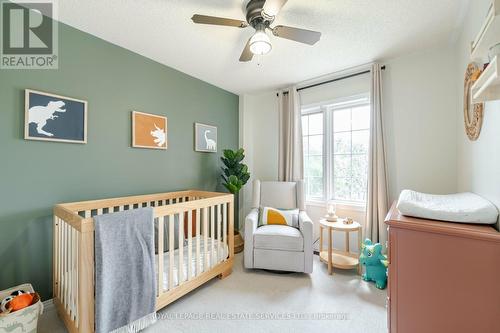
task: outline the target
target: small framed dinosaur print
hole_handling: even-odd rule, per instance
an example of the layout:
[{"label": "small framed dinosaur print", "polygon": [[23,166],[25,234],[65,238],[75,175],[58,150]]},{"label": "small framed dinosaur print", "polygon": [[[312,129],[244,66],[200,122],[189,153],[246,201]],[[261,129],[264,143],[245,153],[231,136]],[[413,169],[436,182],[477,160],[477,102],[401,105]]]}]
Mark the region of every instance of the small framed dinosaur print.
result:
[{"label": "small framed dinosaur print", "polygon": [[206,152],[217,153],[217,128],[218,127],[200,123],[195,123],[195,145],[194,150],[200,152]]},{"label": "small framed dinosaur print", "polygon": [[166,150],[168,146],[167,137],[167,128],[168,122],[167,117],[159,115],[151,114],[136,111],[132,111],[132,147],[139,148],[159,149]]}]

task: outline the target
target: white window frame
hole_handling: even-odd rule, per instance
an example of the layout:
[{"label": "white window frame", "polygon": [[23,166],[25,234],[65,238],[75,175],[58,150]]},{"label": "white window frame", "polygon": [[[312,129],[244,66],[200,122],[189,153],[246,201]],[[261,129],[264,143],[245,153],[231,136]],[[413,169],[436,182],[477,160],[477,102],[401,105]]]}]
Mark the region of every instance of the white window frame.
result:
[{"label": "white window frame", "polygon": [[[323,196],[328,192],[325,186],[327,184],[325,179],[326,175],[326,159],[327,161],[326,154],[325,146],[326,128],[325,124],[326,122],[326,113],[322,105],[318,104],[313,104],[315,105],[310,105],[306,107],[302,107],[301,117],[305,115],[312,115],[322,113],[323,115],[323,132],[322,134],[323,138],[323,142],[322,146],[323,148],[322,152],[323,160],[323,180],[324,178],[323,185]],[[306,194],[306,204],[309,202],[326,202],[325,198],[319,198],[317,197],[308,199]]]},{"label": "white window frame", "polygon": [[[335,110],[340,110],[370,104],[370,97],[369,93],[365,93],[347,97],[339,98],[333,100],[301,106],[301,115],[306,115],[318,113],[323,113],[323,176],[324,180],[323,187],[323,198],[308,198],[306,195],[306,205],[315,206],[320,206],[324,207],[328,198],[332,198],[334,193],[333,174],[333,160],[334,154],[333,139],[334,133],[332,116]],[[341,200],[335,200],[339,208],[347,209],[355,211],[365,211],[366,207],[366,202],[349,201]]]}]

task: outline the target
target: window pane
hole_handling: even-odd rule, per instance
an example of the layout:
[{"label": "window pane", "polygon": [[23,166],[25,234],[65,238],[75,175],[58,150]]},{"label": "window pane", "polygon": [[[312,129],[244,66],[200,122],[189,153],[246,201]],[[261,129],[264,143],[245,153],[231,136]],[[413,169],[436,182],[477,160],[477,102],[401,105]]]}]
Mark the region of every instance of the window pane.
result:
[{"label": "window pane", "polygon": [[357,153],[368,153],[369,137],[369,130],[363,130],[361,131],[353,131],[352,134],[352,152],[356,154]]},{"label": "window pane", "polygon": [[352,177],[356,179],[366,179],[367,177],[367,166],[368,162],[367,159],[367,155],[354,155],[352,158]]},{"label": "window pane", "polygon": [[360,107],[357,107],[352,109],[352,130],[365,129],[369,129],[370,125],[370,106],[364,106]]},{"label": "window pane", "polygon": [[323,136],[321,135],[316,135],[312,136],[309,136],[309,155],[323,155]]},{"label": "window pane", "polygon": [[334,199],[341,200],[350,200],[350,178],[336,178],[334,182]]},{"label": "window pane", "polygon": [[304,136],[303,139],[303,152],[305,158],[309,153],[309,140],[307,136]]},{"label": "window pane", "polygon": [[350,131],[351,129],[351,114],[350,109],[345,109],[341,110],[337,110],[333,112],[334,118],[334,132],[345,131]]},{"label": "window pane", "polygon": [[351,182],[352,182],[351,196],[350,200],[355,201],[366,201],[367,189],[367,178],[365,177],[363,178],[352,178]]},{"label": "window pane", "polygon": [[310,177],[308,180],[309,185],[308,188],[308,193],[310,197],[320,198],[324,198],[323,191],[323,178],[321,177]]},{"label": "window pane", "polygon": [[357,156],[353,156],[352,164],[353,166],[353,172],[352,185],[351,196],[353,201],[366,201],[367,191],[367,184],[368,162],[368,155],[359,155]]},{"label": "window pane", "polygon": [[307,170],[306,168],[307,173],[306,175],[310,177],[322,177],[323,175],[323,160],[322,156],[310,156],[309,158],[308,156],[308,161]]},{"label": "window pane", "polygon": [[303,160],[304,166],[304,178],[310,177],[309,176],[309,172],[310,174],[309,167],[309,160],[308,156],[304,156],[304,162]]},{"label": "window pane", "polygon": [[302,134],[303,136],[308,135],[308,120],[309,116],[302,116]]},{"label": "window pane", "polygon": [[334,158],[334,178],[346,178],[351,176],[351,156],[349,155],[335,155]]},{"label": "window pane", "polygon": [[323,134],[323,114],[321,113],[316,113],[318,114],[313,114],[309,116],[309,128],[308,135]]},{"label": "window pane", "polygon": [[350,154],[351,152],[351,132],[345,132],[341,133],[335,133],[334,136],[334,153],[337,154]]}]

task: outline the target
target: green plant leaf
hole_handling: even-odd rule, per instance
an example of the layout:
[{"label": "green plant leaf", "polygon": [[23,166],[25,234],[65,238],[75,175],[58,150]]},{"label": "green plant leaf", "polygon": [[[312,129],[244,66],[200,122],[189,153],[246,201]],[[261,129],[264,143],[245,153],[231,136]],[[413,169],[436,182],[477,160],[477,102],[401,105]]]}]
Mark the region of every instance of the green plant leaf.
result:
[{"label": "green plant leaf", "polygon": [[235,151],[228,149],[223,150],[223,155],[221,158],[223,165],[221,168],[222,169],[222,173],[221,177],[223,181],[223,185],[230,193],[237,194],[250,178],[250,174],[248,171],[248,166],[242,162],[245,156],[244,154],[244,150],[245,149],[241,148]]}]

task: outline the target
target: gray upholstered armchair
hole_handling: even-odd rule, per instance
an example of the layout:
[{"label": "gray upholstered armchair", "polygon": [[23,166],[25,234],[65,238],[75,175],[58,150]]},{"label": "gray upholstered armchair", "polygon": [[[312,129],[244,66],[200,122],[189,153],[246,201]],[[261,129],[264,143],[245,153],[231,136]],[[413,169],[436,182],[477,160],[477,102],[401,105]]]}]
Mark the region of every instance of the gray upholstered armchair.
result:
[{"label": "gray upholstered armchair", "polygon": [[[306,215],[305,208],[303,182],[263,182],[254,180],[252,211],[245,218],[245,233],[244,264],[246,268],[254,268],[312,273],[313,269],[313,225],[311,219]],[[259,208],[264,206],[285,209],[294,209],[299,208],[299,229],[290,226],[270,225],[258,226],[259,214]]]}]

